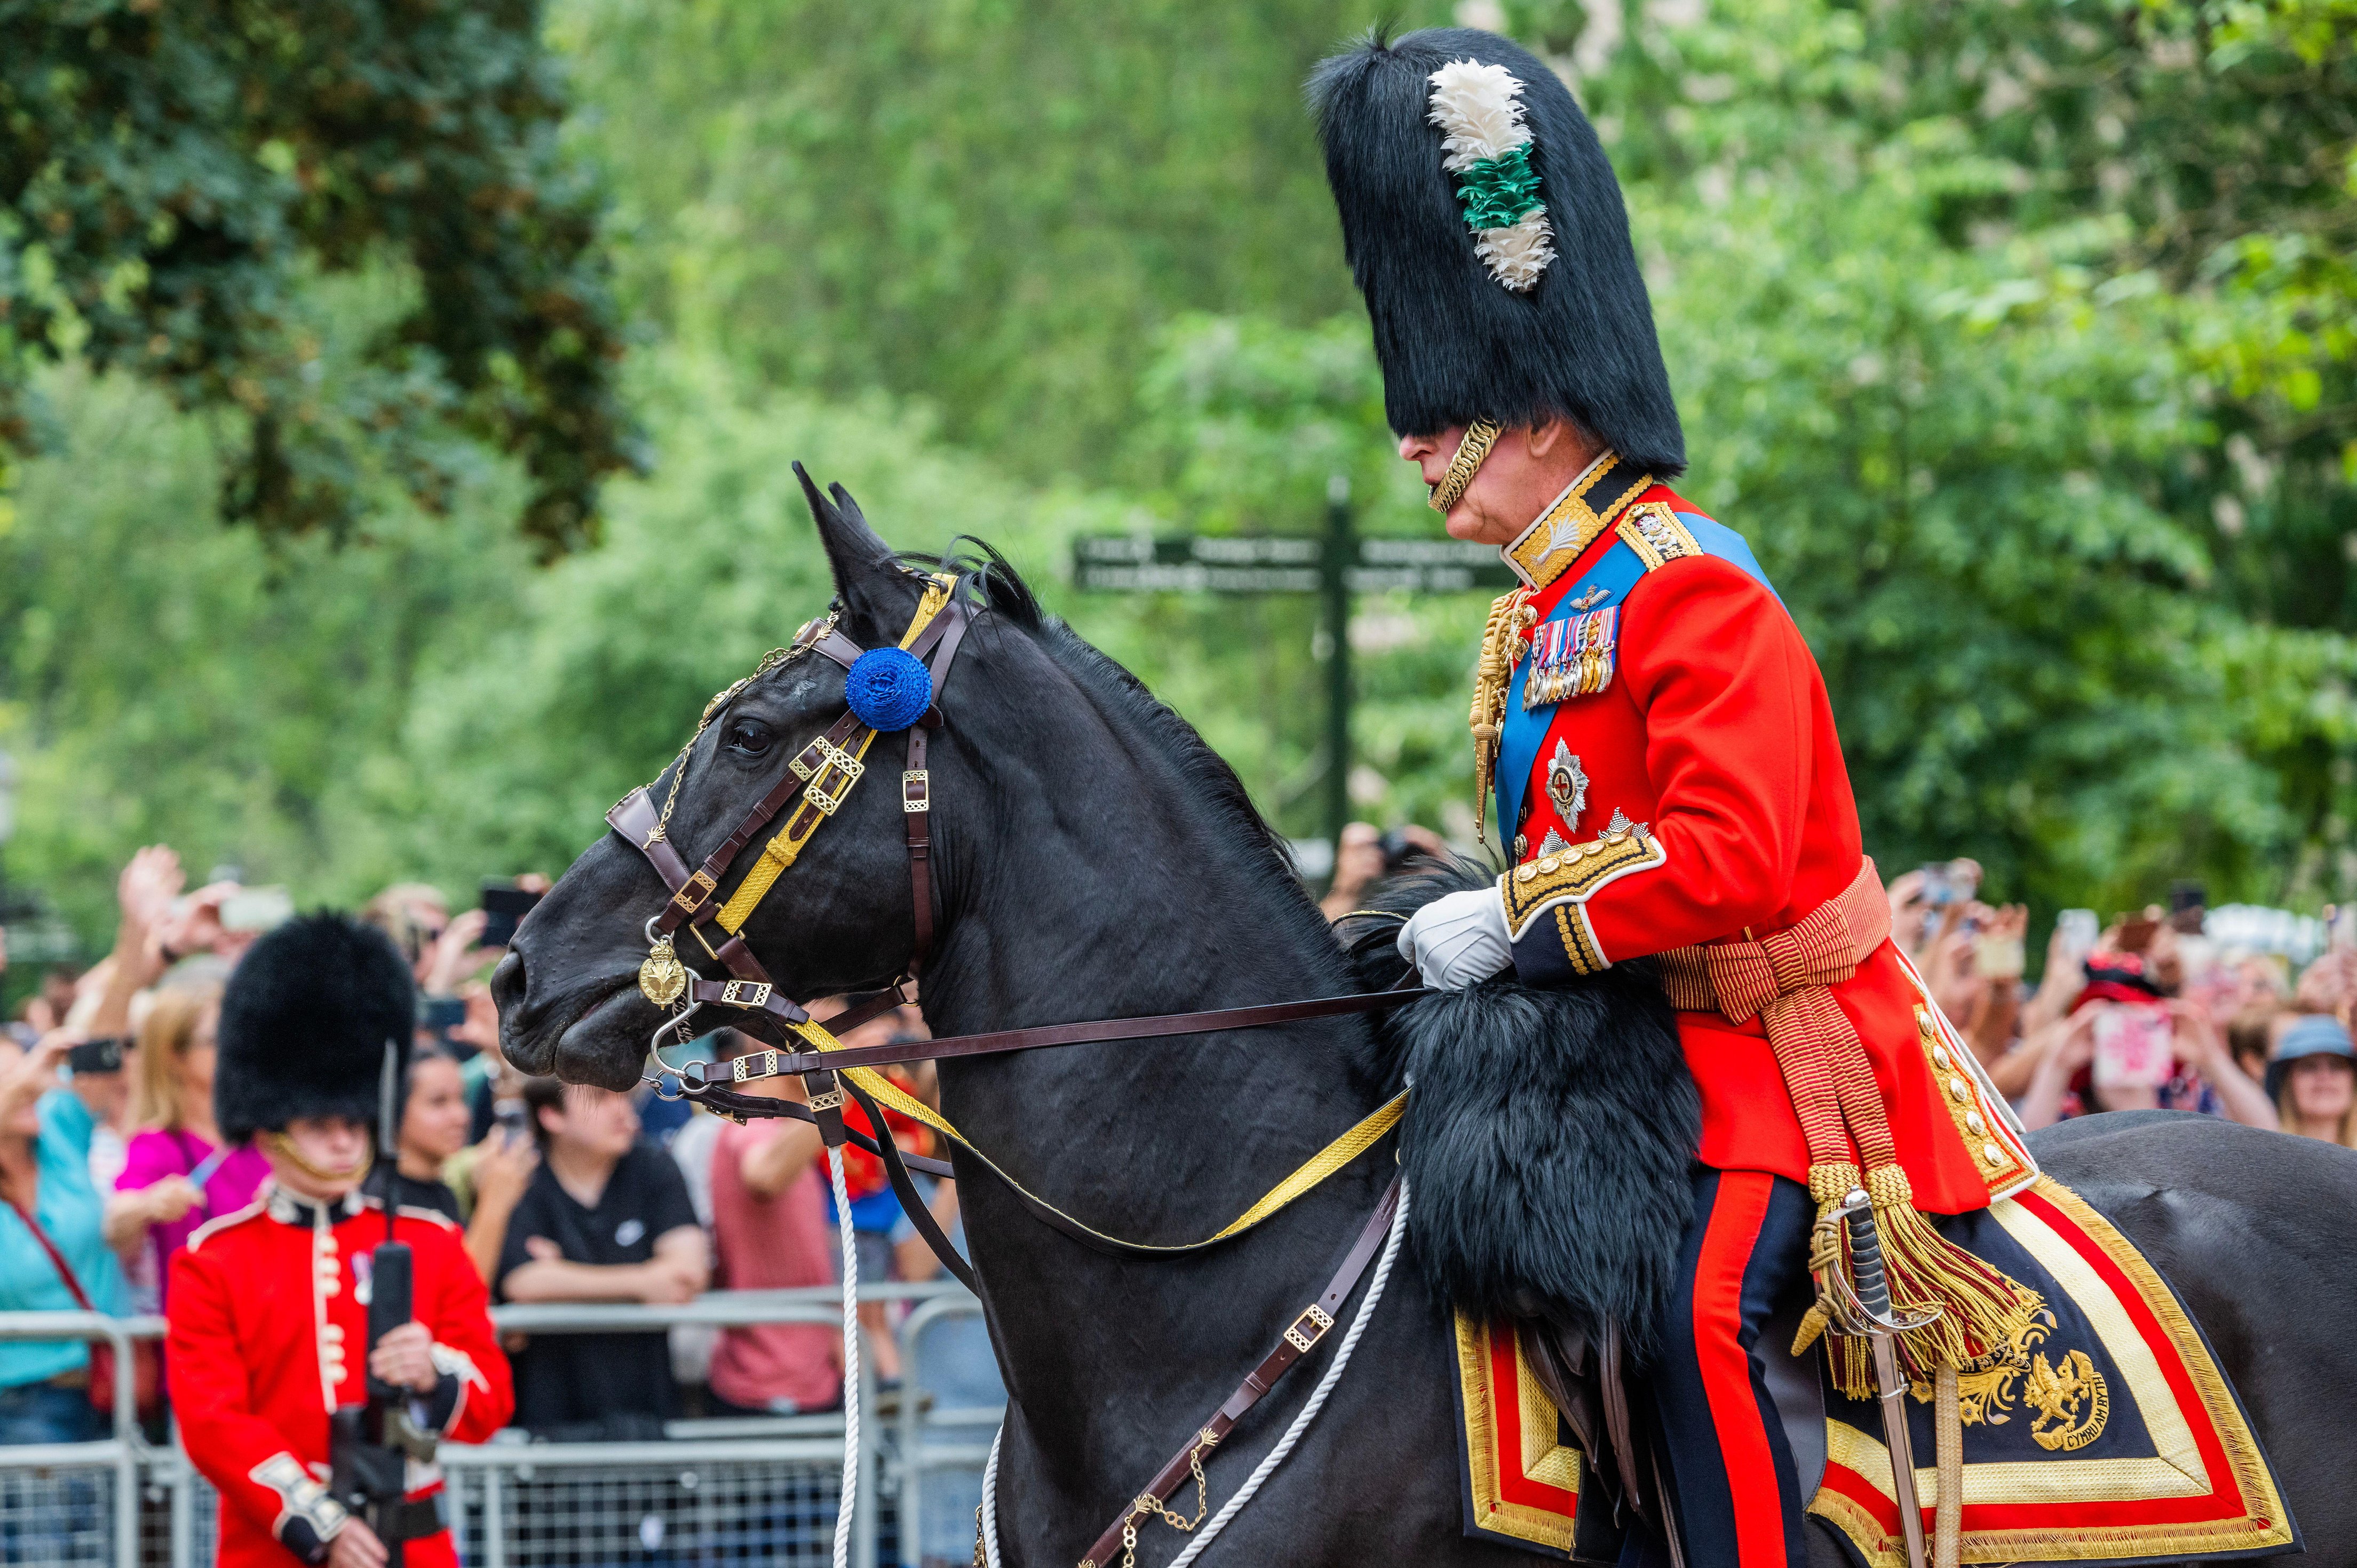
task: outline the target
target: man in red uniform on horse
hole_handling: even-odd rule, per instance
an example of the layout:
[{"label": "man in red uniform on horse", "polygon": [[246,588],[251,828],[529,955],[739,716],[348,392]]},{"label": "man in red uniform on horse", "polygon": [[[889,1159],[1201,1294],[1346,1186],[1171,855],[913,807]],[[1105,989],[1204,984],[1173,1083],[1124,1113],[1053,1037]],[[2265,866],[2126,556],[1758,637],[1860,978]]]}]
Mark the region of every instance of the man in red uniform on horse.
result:
[{"label": "man in red uniform on horse", "polygon": [[[1761,1329],[1779,1302],[1811,1293],[1811,1237],[1822,1216],[1870,1203],[1898,1307],[1941,1316],[1906,1339],[1909,1370],[1928,1379],[1981,1355],[2025,1310],[2012,1281],[1950,1246],[1921,1215],[1968,1213],[2028,1186],[2038,1174],[2016,1125],[1889,936],[1889,908],[1861,834],[1825,687],[1805,641],[1743,540],[1669,487],[1686,466],[1683,437],[1614,173],[1571,94],[1540,60],[1491,34],[1447,29],[1369,44],[1328,61],[1312,84],[1350,261],[1368,304],[1401,456],[1418,465],[1452,536],[1497,545],[1520,584],[1491,608],[1472,712],[1482,805],[1512,854],[1498,885],[1437,898],[1405,925],[1399,942],[1429,984],[1461,988],[1511,969],[1523,984],[1561,985],[1636,958],[1658,963],[1704,1111],[1694,1216],[1652,1385],[1684,1560],[1710,1567],[1804,1561],[1794,1464],[1762,1378]],[[1863,1394],[1866,1369],[1836,1348],[1835,1380]]]},{"label": "man in red uniform on horse", "polygon": [[[349,1568],[456,1568],[433,1439],[483,1442],[506,1423],[513,1405],[509,1369],[488,1316],[487,1294],[454,1226],[434,1211],[402,1207],[388,1225],[382,1203],[361,1190],[370,1170],[388,1049],[400,1084],[416,1015],[409,968],[382,933],[335,914],[292,920],[260,939],[233,972],[221,1004],[215,1112],[226,1139],[256,1143],[274,1172],[255,1204],[203,1227],[174,1262],[167,1359],[169,1391],[189,1459],[221,1493],[219,1561],[227,1568],[289,1568],[296,1563]],[[407,1250],[410,1320],[371,1339],[371,1314],[389,1240]],[[364,1520],[345,1483],[371,1456],[393,1480]]]}]

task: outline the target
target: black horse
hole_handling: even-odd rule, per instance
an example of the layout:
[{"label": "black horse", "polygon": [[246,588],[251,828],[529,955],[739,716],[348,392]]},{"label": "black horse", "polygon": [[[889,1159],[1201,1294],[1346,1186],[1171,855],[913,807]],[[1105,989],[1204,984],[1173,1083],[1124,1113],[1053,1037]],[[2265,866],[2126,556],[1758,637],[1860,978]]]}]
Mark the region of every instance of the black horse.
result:
[{"label": "black horse", "polygon": [[[985,603],[941,700],[948,722],[931,742],[934,857],[943,924],[923,982],[922,1010],[936,1034],[1266,1003],[1350,990],[1351,968],[1233,772],[1132,676],[1043,614],[1015,574],[994,563],[968,580]],[[1317,1294],[1393,1172],[1388,1142],[1241,1240],[1172,1260],[1121,1260],[1085,1248],[1041,1224],[961,1155],[960,1195],[990,1330],[1011,1401],[997,1493],[1005,1563],[1070,1565]],[[2357,1155],[2207,1120],[2113,1117],[2078,1122],[2036,1142],[2042,1161],[2139,1244],[2185,1294],[2244,1400],[2317,1561],[2357,1561],[2356,1420],[2346,1412],[2357,1379]],[[1017,1178],[1098,1227],[1135,1240],[1179,1243],[1209,1235],[1400,1085],[1374,1025],[1349,1017],[1177,1041],[1083,1046],[943,1064],[942,1110]],[[1461,1535],[1448,1315],[1409,1269],[1400,1269],[1322,1417],[1212,1551],[1225,1562],[1275,1564],[1515,1563],[1525,1556]],[[583,854],[526,922],[494,981],[507,1056],[522,1069],[621,1089],[636,1083],[659,1013],[637,990],[646,922],[668,895],[640,853],[608,833]],[[869,779],[818,832],[741,933],[780,985],[801,999],[882,984],[911,952],[913,927],[898,793]],[[789,756],[844,709],[842,671],[806,657],[755,679],[693,748],[670,835],[695,865],[780,777]],[[839,509],[813,497],[848,635],[868,648],[896,641],[918,604],[918,586],[838,490]],[[1278,1439],[1342,1337],[1338,1331],[1222,1445],[1210,1467],[1215,1505]],[[1140,1560],[1167,1563],[1183,1539],[1158,1523],[1142,1531]],[[868,766],[894,770],[899,741],[886,736]],[[1812,1558],[1838,1562],[1840,1547],[1813,1529]]]}]

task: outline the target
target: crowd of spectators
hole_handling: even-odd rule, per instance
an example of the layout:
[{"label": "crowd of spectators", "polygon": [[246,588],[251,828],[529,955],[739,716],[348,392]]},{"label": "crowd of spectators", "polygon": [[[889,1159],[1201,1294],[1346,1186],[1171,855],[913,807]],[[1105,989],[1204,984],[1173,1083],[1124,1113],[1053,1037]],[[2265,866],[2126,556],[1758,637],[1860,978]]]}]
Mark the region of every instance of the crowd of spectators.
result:
[{"label": "crowd of spectators", "polygon": [[[2089,909],[2062,910],[2054,924],[2038,982],[2027,979],[2028,908],[1980,900],[1980,865],[1964,858],[1905,872],[1888,884],[1893,938],[2029,1130],[2098,1111],[2159,1109],[2209,1114],[2357,1148],[2357,1054],[2351,1034],[2357,976],[2357,910],[2328,911],[2329,945],[2301,966],[2277,946],[2214,935],[2200,887],[2179,883],[2168,904],[2118,914],[2105,926]],[[1344,828],[1322,910],[1330,920],[1344,918],[1376,880],[1447,852],[1436,834],[1414,826],[1384,832],[1362,822]]]},{"label": "crowd of spectators", "polygon": [[1889,884],[1893,935],[1921,972],[1928,990],[1970,1044],[1995,1085],[2030,1130],[2093,1112],[2160,1109],[2200,1113],[2357,1147],[2357,1058],[2349,1026],[2357,991],[2357,950],[2337,940],[2302,968],[2280,953],[2212,936],[2199,888],[2180,884],[2169,904],[2120,914],[2100,929],[2093,911],[2066,909],[2055,922],[2038,983],[2026,980],[2027,910],[1978,900],[1979,867],[1962,859],[1906,873]]},{"label": "crowd of spectators", "polygon": [[[487,979],[501,950],[484,944],[484,910],[451,911],[438,889],[408,883],[387,888],[362,910],[411,959],[422,998],[392,1175],[402,1202],[457,1225],[496,1303],[682,1305],[714,1288],[758,1291],[829,1285],[840,1276],[834,1201],[816,1130],[792,1119],[731,1123],[679,1101],[523,1076],[502,1058]],[[116,938],[107,956],[82,972],[53,967],[14,1011],[0,1055],[0,1312],[89,1308],[113,1315],[160,1311],[178,1255],[201,1226],[253,1204],[269,1171],[253,1147],[225,1146],[213,1119],[214,1037],[224,981],[253,936],[286,908],[226,880],[189,892],[177,855],[159,846],[140,851],[119,877]],[[791,1416],[840,1407],[845,1360],[839,1327],[823,1322],[691,1330],[510,1335],[520,1427],[548,1440],[659,1438],[671,1419]],[[70,1342],[0,1344],[0,1444],[79,1441],[103,1434],[89,1348]],[[899,1213],[877,1160],[852,1149],[846,1174],[862,1281],[931,1278],[939,1265]],[[899,1376],[891,1314],[872,1303],[863,1312],[866,1357],[887,1387]],[[877,1018],[849,1038],[862,1045],[922,1034],[914,1007]],[[725,1059],[756,1044],[725,1028],[693,1047]],[[888,1130],[912,1152],[929,1152],[927,1129],[892,1114]],[[954,1193],[947,1182],[928,1189],[944,1226],[955,1226]],[[748,1084],[757,1094],[801,1099],[798,1079]],[[930,1073],[901,1077],[902,1087],[931,1101],[936,1090]],[[813,1006],[821,1018],[841,1009],[839,998]]]},{"label": "crowd of spectators", "polygon": [[[500,1057],[484,910],[453,911],[432,886],[391,886],[364,909],[412,961],[423,1000],[393,1172],[403,1202],[449,1219],[497,1301],[522,1305],[576,1303],[685,1304],[710,1289],[769,1291],[827,1285],[839,1276],[835,1202],[816,1130],[793,1119],[728,1122],[674,1101],[524,1077]],[[250,1205],[268,1171],[254,1149],[224,1144],[213,1118],[214,1036],[223,982],[254,933],[285,908],[226,880],[189,892],[178,857],[160,846],[139,851],[119,876],[113,946],[88,970],[48,972],[18,1005],[0,1051],[0,1310],[156,1311],[169,1287],[171,1261],[199,1227]],[[1910,871],[1889,883],[1893,936],[2028,1127],[2100,1111],[2153,1108],[2196,1112],[2357,1148],[2357,1056],[2349,1027],[2357,995],[2357,944],[2336,940],[2309,963],[2212,932],[2197,891],[2100,923],[2089,910],[2062,911],[2031,983],[2024,908],[1981,901],[1978,866],[1960,860]],[[512,1336],[519,1425],[547,1438],[644,1437],[680,1416],[737,1419],[822,1412],[841,1404],[845,1356],[836,1326],[802,1322],[662,1331]],[[0,1343],[0,1444],[82,1440],[103,1428],[91,1385],[104,1373],[81,1343]],[[846,1150],[850,1215],[862,1281],[929,1279],[940,1267],[899,1208],[876,1158]],[[1445,848],[1431,833],[1352,825],[1323,905],[1339,918],[1373,879]],[[901,1375],[889,1309],[863,1308],[863,1355],[887,1387]],[[913,1006],[873,1019],[845,1039],[858,1046],[923,1035]],[[933,1153],[926,1127],[888,1112],[886,1132],[911,1153]],[[920,1179],[937,1220],[956,1232],[954,1187]],[[759,1045],[726,1028],[696,1043],[720,1060]],[[938,1085],[925,1066],[898,1076],[907,1092],[931,1103]],[[745,1085],[754,1094],[798,1099],[800,1080],[772,1077]]]}]

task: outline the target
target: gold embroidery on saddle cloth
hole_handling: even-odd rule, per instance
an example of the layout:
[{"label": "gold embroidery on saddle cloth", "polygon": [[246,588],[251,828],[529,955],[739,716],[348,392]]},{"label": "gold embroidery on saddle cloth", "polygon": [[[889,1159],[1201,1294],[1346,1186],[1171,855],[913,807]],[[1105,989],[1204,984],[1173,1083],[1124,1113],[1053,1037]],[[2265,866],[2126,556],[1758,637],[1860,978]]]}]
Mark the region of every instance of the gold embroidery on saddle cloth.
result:
[{"label": "gold embroidery on saddle cloth", "polygon": [[[1990,1213],[2074,1305],[2093,1334],[2106,1362],[2105,1417],[2115,1399],[2136,1414],[2142,1440],[2104,1444],[2126,1449],[2105,1457],[2074,1452],[2061,1444],[2036,1457],[1969,1459],[1962,1466],[1962,1563],[2155,1562],[2241,1555],[2287,1548],[2295,1537],[2277,1483],[2227,1381],[2181,1304],[2144,1257],[2102,1215],[2050,1176],[2038,1176],[2020,1193],[1994,1203]],[[1839,1529],[1870,1568],[1906,1568],[1907,1559],[1890,1518],[1890,1459],[1878,1438],[1829,1409],[1826,1424],[1831,1467],[1808,1511]],[[2069,1431],[2077,1443],[2094,1406],[2064,1398],[2057,1402],[2070,1424],[2044,1422],[2050,1435]],[[2092,1526],[2078,1511],[2090,1503],[2111,1509],[2112,1522]],[[2012,1413],[2038,1408],[2018,1387]],[[2072,1371],[2067,1356],[2049,1369],[2066,1383]],[[2125,1276],[2125,1287],[2115,1286],[2094,1256]],[[2152,1317],[2147,1328],[2129,1307],[2136,1300]],[[1919,1472],[1919,1486],[1929,1497],[1933,1472]],[[2206,1456],[2212,1444],[2222,1463]]]},{"label": "gold embroidery on saddle cloth", "polygon": [[1574,1543],[1576,1509],[1585,1477],[1577,1449],[1565,1444],[1558,1413],[1530,1369],[1520,1337],[1509,1324],[1477,1318],[1459,1311],[1453,1315],[1463,1451],[1473,1524],[1482,1532],[1522,1541],[1566,1555]]},{"label": "gold embroidery on saddle cloth", "polygon": [[[2104,1429],[2111,1407],[2107,1380],[2083,1349],[2063,1351],[2059,1368],[2037,1348],[2058,1325],[2042,1294],[2025,1286],[2023,1292],[2032,1304],[2031,1314],[1996,1350],[1957,1371],[1958,1409],[1962,1425],[2008,1423],[2016,1413],[2029,1412],[2031,1439],[2048,1452],[2073,1452],[2095,1441]],[[1932,1380],[1910,1381],[1910,1391],[1919,1403],[1932,1403],[1936,1391]]]}]

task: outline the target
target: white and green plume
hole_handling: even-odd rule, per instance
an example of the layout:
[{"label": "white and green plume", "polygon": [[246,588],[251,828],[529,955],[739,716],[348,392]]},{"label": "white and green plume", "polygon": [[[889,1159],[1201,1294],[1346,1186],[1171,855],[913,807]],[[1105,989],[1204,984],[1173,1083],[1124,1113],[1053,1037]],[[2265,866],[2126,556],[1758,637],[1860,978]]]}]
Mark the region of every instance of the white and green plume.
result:
[{"label": "white and green plume", "polygon": [[1510,291],[1525,292],[1534,287],[1556,253],[1537,175],[1529,163],[1533,142],[1520,99],[1524,84],[1501,66],[1458,59],[1430,73],[1429,120],[1444,132],[1445,166],[1454,176],[1467,226],[1475,232],[1477,251],[1491,275]]}]

